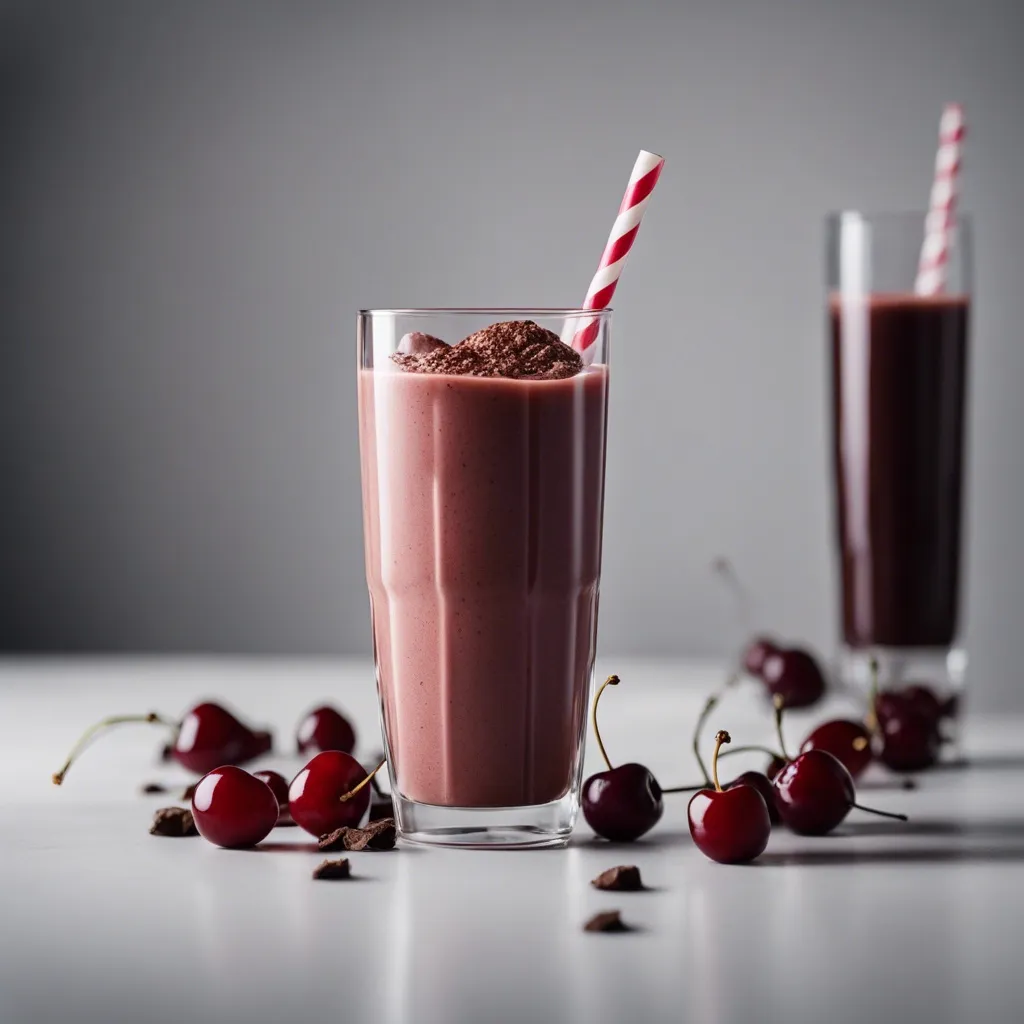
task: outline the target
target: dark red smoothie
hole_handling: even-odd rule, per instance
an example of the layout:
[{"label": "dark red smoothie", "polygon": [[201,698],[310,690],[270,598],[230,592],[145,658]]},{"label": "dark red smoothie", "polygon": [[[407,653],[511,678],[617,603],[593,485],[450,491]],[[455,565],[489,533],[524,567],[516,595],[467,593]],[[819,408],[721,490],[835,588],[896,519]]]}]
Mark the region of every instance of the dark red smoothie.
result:
[{"label": "dark red smoothie", "polygon": [[841,556],[843,636],[849,647],[885,646],[907,648],[946,647],[955,640],[958,628],[964,471],[964,427],[969,303],[965,297],[895,295],[831,300],[834,470],[836,479],[838,540]]},{"label": "dark red smoothie", "polygon": [[607,370],[602,365],[584,368],[577,353],[530,320],[496,324],[450,347],[423,334],[407,334],[392,361],[360,373],[359,395],[367,565],[379,682],[392,768],[401,796],[424,803],[469,808],[533,806],[563,798],[578,775],[596,631],[604,471]]}]

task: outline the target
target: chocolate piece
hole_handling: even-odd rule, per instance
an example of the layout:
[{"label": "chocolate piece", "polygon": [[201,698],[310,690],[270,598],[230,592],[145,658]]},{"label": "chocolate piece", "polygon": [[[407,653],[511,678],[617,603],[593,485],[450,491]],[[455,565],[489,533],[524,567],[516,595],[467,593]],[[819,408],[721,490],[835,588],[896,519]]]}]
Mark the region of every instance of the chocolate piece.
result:
[{"label": "chocolate piece", "polygon": [[440,338],[421,332],[411,332],[404,335],[400,341],[397,350],[398,354],[409,356],[423,355],[439,349],[451,347]]},{"label": "chocolate piece", "polygon": [[190,801],[194,795],[198,784],[196,783],[192,783],[186,787],[183,791],[180,799],[186,801]]},{"label": "chocolate piece", "polygon": [[320,850],[326,852],[336,852],[346,849],[344,842],[344,838],[348,831],[348,827],[342,827],[329,833],[324,834],[319,837],[317,845]]},{"label": "chocolate piece", "polygon": [[352,851],[368,850],[373,851],[385,851],[393,849],[396,843],[396,831],[394,819],[389,817],[370,822],[364,829],[349,828],[342,840],[346,849]]},{"label": "chocolate piece", "polygon": [[397,353],[392,357],[398,365],[410,372],[524,379],[558,379],[573,376],[582,370],[582,358],[572,347],[563,343],[556,334],[529,320],[499,322],[470,335],[454,346],[436,347],[422,354]]},{"label": "chocolate piece", "polygon": [[351,878],[350,861],[346,858],[334,860],[323,860],[314,870],[312,874],[313,879],[334,880],[346,880]]},{"label": "chocolate piece", "polygon": [[159,757],[161,761],[167,762],[173,759],[174,748],[171,743],[165,743],[161,749]]},{"label": "chocolate piece", "polygon": [[621,920],[620,911],[599,912],[584,924],[584,930],[590,932],[627,932],[633,930]]},{"label": "chocolate piece", "polygon": [[156,811],[151,826],[149,830],[150,834],[169,837],[185,837],[198,835],[191,812],[187,808],[175,807],[167,807]]},{"label": "chocolate piece", "polygon": [[167,793],[168,791],[167,787],[159,783],[152,782],[144,784],[141,788],[141,792],[146,795]]},{"label": "chocolate piece", "polygon": [[632,865],[626,866],[615,866],[603,872],[593,879],[591,883],[595,888],[611,891],[641,891],[645,888],[642,882],[638,867]]}]

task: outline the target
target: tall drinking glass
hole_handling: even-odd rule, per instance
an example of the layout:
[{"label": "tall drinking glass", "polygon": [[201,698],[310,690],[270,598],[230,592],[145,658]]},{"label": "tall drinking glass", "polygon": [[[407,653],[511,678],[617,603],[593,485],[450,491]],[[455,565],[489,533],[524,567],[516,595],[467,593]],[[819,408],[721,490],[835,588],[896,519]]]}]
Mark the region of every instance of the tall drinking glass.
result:
[{"label": "tall drinking glass", "polygon": [[[587,707],[595,654],[602,533],[610,310],[435,309],[361,311],[359,318],[359,417],[366,558],[378,692],[398,829],[413,841],[460,846],[547,846],[565,844],[578,814]],[[412,372],[401,363],[402,338],[429,336],[453,343],[502,321],[532,321],[564,338],[594,320],[598,331],[581,371],[558,379]]]},{"label": "tall drinking glass", "polygon": [[962,216],[951,239],[946,288],[940,295],[915,295],[914,284],[925,227],[925,213],[869,214],[844,212],[828,218],[828,269],[835,518],[841,588],[841,674],[846,682],[868,687],[871,656],[878,659],[882,687],[923,683],[935,690],[951,718],[956,714],[967,662],[962,643],[966,393],[971,282],[970,225]]}]

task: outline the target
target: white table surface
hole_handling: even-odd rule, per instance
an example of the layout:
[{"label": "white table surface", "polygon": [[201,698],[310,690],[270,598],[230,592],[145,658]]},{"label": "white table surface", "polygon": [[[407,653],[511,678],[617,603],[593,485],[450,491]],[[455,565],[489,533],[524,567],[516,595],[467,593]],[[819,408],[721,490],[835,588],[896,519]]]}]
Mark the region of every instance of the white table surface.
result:
[{"label": "white table surface", "polygon": [[[623,848],[596,842],[583,823],[566,850],[503,853],[412,849],[351,855],[358,883],[313,882],[309,874],[322,857],[299,829],[278,829],[259,851],[221,851],[201,839],[171,840],[147,835],[153,810],[169,800],[138,795],[142,781],[186,782],[184,772],[156,763],[157,730],[125,727],[91,749],[58,791],[48,781],[82,727],[105,713],[158,709],[177,715],[202,695],[226,698],[253,720],[273,724],[288,748],[296,720],[307,707],[327,697],[349,710],[362,730],[364,754],[379,746],[371,670],[366,664],[276,661],[87,661],[0,663],[0,1023],[53,1022],[426,1022],[783,1022],[1024,1022],[1024,717],[969,721],[966,744],[973,768],[922,775],[917,792],[865,785],[862,799],[912,815],[909,827],[854,812],[837,835],[814,840],[776,831],[759,865],[729,868],[709,862],[694,848],[686,829],[686,797],[668,797],[663,823],[642,842]],[[713,666],[615,662],[599,666],[620,673],[624,684],[606,694],[601,719],[612,758],[647,762],[665,786],[697,780],[688,752],[689,733],[703,696],[720,676]],[[770,739],[770,718],[752,689],[731,697],[709,725],[729,728],[738,742]],[[587,884],[595,874],[618,863],[637,863],[652,893],[598,893]],[[584,934],[580,926],[594,911],[615,907],[640,930],[626,935]],[[792,747],[806,730],[807,716],[793,716],[788,729]],[[301,766],[295,756],[269,759],[287,775]],[[592,743],[587,768],[598,767]]]}]

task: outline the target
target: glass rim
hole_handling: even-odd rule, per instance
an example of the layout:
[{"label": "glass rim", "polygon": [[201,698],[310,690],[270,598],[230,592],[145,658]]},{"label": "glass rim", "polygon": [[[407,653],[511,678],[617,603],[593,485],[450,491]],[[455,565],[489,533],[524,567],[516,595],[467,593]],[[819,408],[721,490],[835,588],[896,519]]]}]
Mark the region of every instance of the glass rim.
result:
[{"label": "glass rim", "polygon": [[542,317],[576,317],[589,316],[597,318],[606,318],[612,314],[613,308],[608,306],[597,309],[588,309],[560,307],[518,307],[499,306],[495,307],[432,307],[410,308],[367,308],[358,310],[360,316],[392,315],[413,316],[452,315],[514,315],[522,317],[530,314]]},{"label": "glass rim", "polygon": [[[827,222],[841,222],[846,219],[865,222],[912,220],[923,223],[931,211],[925,208],[918,208],[899,210],[888,209],[864,210],[848,208],[827,211],[825,218]],[[971,214],[956,210],[956,223],[970,223],[972,219]]]}]

